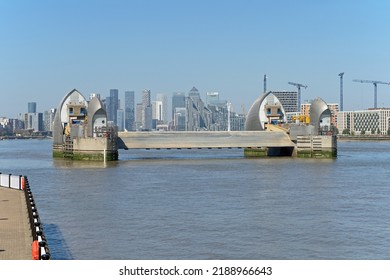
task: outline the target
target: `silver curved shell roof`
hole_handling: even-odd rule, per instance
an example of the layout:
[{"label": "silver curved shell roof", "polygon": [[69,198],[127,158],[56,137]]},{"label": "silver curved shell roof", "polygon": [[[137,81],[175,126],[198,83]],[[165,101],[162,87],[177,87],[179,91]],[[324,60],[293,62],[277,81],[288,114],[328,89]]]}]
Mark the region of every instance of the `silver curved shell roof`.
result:
[{"label": "silver curved shell roof", "polygon": [[326,116],[330,118],[331,113],[330,109],[328,107],[327,103],[323,100],[318,97],[312,101],[310,109],[310,124],[314,126],[317,132],[319,130],[321,119]]},{"label": "silver curved shell roof", "polygon": [[88,121],[87,126],[88,136],[91,137],[92,137],[93,132],[93,128],[94,124],[93,122],[95,114],[99,112],[100,113],[104,114],[106,118],[106,113],[104,109],[104,106],[100,99],[96,97],[94,97],[89,101],[88,106],[87,112],[88,114]]},{"label": "silver curved shell roof", "polygon": [[69,117],[67,111],[67,107],[63,104],[67,103],[72,100],[76,100],[87,103],[85,98],[80,92],[75,89],[74,89],[67,94],[66,94],[58,105],[53,124],[53,144],[63,144],[63,137],[64,123],[66,123],[67,122]]},{"label": "silver curved shell roof", "polygon": [[[263,102],[269,95],[273,95],[271,90],[270,92],[266,93],[265,93],[255,100],[248,112],[245,123],[245,131],[260,131],[265,130],[265,128],[263,124],[264,122],[265,121],[261,119],[261,107],[263,103]],[[279,102],[284,115],[285,115],[285,112],[283,107],[279,100],[278,100],[276,96],[274,96],[275,100]]]}]

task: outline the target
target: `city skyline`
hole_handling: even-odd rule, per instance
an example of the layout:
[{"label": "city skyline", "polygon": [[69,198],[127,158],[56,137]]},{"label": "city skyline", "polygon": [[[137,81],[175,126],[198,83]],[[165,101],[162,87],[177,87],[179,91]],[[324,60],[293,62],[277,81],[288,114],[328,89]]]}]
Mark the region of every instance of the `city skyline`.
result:
[{"label": "city skyline", "polygon": [[[25,110],[25,100],[37,102],[39,111],[56,107],[64,94],[75,88],[86,94],[96,92],[105,96],[110,89],[133,90],[137,93],[148,87],[153,93],[162,92],[168,94],[185,91],[195,85],[202,94],[218,90],[231,103],[237,112],[243,104],[247,109],[263,91],[263,76],[267,74],[267,91],[296,91],[288,82],[302,83],[309,87],[302,89],[302,101],[319,97],[330,103],[339,102],[339,73],[344,72],[344,110],[358,110],[373,107],[374,88],[372,84],[353,83],[352,79],[390,81],[390,76],[388,72],[390,39],[384,35],[390,24],[390,20],[387,15],[390,5],[388,1],[373,1],[369,5],[362,1],[327,1],[323,3],[278,1],[189,1],[185,2],[170,0],[164,2],[114,1],[44,1],[26,2],[4,1],[0,3],[0,34],[2,41],[0,48],[0,93],[3,98],[0,107],[0,116],[14,117]],[[378,107],[390,107],[390,86],[378,85]]]}]

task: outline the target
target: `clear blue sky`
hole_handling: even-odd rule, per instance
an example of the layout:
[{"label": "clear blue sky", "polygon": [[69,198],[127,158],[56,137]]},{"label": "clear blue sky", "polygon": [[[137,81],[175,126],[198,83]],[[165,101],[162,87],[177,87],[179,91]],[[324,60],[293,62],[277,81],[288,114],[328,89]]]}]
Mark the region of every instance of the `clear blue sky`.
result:
[{"label": "clear blue sky", "polygon": [[[245,104],[246,110],[263,90],[263,74],[268,75],[267,90],[296,90],[288,81],[307,84],[308,88],[302,90],[302,101],[319,96],[327,102],[339,102],[339,73],[344,71],[344,110],[366,109],[373,106],[373,84],[354,83],[351,79],[390,81],[390,1],[260,1],[199,0],[193,1],[110,0],[106,1],[90,0],[42,1],[0,0],[0,116],[14,117],[27,111],[27,102],[36,101],[40,112],[58,105],[64,95],[75,87],[87,97],[92,91],[107,97],[110,88],[118,88],[122,98],[124,90],[134,90],[139,98],[142,89],[150,89],[153,95],[160,93],[187,92],[195,85],[204,96],[207,91],[218,91],[223,99],[231,100],[235,111],[241,111],[241,104]],[[378,84],[378,106],[390,107],[390,86]]]}]

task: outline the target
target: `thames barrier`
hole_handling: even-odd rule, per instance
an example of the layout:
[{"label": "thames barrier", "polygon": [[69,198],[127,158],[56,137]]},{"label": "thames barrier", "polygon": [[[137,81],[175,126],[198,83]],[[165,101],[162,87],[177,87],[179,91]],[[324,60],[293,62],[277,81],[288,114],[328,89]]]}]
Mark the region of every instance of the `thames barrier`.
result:
[{"label": "thames barrier", "polygon": [[101,100],[95,97],[88,101],[80,92],[75,89],[64,96],[57,109],[54,121],[53,140],[53,157],[77,160],[88,160],[107,161],[118,160],[118,149],[208,149],[237,148],[244,149],[245,157],[261,157],[284,156],[319,158],[332,158],[337,157],[337,137],[328,129],[330,121],[331,113],[327,105],[322,99],[318,98],[312,102],[310,114],[310,122],[296,123],[288,123],[285,111],[278,99],[269,92],[262,95],[253,103],[248,113],[245,124],[245,131],[154,131],[118,132],[117,127],[108,121],[105,107]]}]

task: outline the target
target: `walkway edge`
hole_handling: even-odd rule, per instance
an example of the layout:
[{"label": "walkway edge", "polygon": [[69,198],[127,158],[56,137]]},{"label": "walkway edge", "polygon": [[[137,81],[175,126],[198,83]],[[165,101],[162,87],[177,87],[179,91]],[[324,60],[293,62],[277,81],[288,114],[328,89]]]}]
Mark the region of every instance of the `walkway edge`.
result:
[{"label": "walkway edge", "polygon": [[35,260],[49,260],[51,257],[50,252],[46,238],[44,234],[42,225],[41,221],[28,181],[27,176],[23,176],[21,184],[23,190],[24,190],[31,229],[33,239],[32,248],[32,258]]},{"label": "walkway edge", "polygon": [[[23,191],[24,195],[20,194],[21,201],[25,200],[25,204],[23,201],[23,205],[17,207],[22,207],[26,210],[25,214],[26,221],[29,225],[22,230],[32,237],[32,244],[26,244],[27,246],[31,246],[31,258],[35,260],[49,260],[51,257],[50,252],[45,235],[44,235],[41,221],[27,177],[27,176],[7,174],[2,174],[0,171],[0,187],[3,189],[10,189],[17,192],[19,191]],[[22,240],[17,240],[18,244]]]}]

